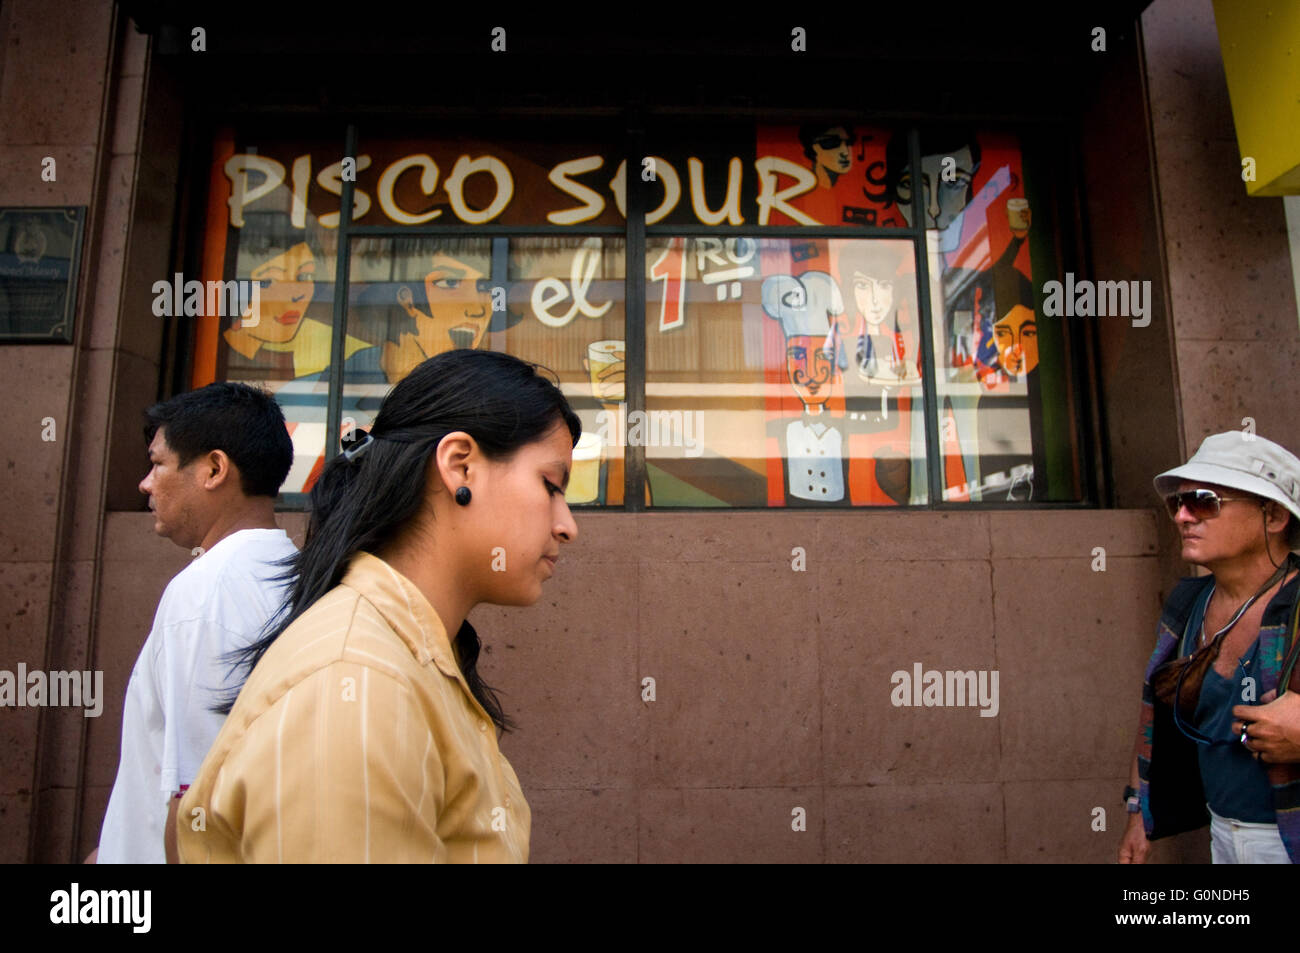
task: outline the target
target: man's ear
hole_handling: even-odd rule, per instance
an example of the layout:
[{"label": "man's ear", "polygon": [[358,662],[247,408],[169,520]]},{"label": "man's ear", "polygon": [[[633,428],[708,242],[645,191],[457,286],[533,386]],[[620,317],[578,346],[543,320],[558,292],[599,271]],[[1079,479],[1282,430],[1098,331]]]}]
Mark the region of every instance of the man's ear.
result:
[{"label": "man's ear", "polygon": [[1284,507],[1275,501],[1265,501],[1265,508],[1266,525],[1276,523],[1280,520],[1281,524],[1275,528],[1269,525],[1269,532],[1282,532],[1285,538],[1289,538],[1293,530],[1291,524],[1296,518]]},{"label": "man's ear", "polygon": [[215,490],[233,478],[238,479],[233,463],[224,451],[217,449],[209,452],[195,461],[201,475],[203,488],[210,490]]},{"label": "man's ear", "polygon": [[1278,507],[1282,515],[1286,517],[1287,521],[1283,526],[1284,538],[1289,545],[1297,535],[1297,517],[1284,507],[1279,504]]}]

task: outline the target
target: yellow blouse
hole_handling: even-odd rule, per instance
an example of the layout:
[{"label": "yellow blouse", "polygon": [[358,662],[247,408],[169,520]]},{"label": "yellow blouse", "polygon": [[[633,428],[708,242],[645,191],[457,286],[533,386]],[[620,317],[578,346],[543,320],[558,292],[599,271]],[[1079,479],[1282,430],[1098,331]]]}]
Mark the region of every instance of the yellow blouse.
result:
[{"label": "yellow blouse", "polygon": [[527,862],[531,814],[514,771],[499,750],[494,725],[469,690],[440,617],[412,582],[370,553],[354,555],[342,582],[298,618],[273,644],[254,669],[179,808],[177,818],[178,852],[182,862]]}]

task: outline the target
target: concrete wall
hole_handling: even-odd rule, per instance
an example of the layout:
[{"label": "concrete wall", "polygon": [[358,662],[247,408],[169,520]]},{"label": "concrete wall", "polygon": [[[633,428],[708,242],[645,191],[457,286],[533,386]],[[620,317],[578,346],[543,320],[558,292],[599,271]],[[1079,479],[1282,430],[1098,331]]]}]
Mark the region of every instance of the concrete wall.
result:
[{"label": "concrete wall", "polygon": [[[1091,809],[1105,806],[1112,828],[1136,711],[1136,683],[1161,599],[1151,512],[1084,512],[915,515],[898,513],[585,516],[539,606],[525,611],[480,606],[472,621],[493,647],[484,667],[523,727],[502,746],[523,779],[534,813],[533,852],[537,861],[824,861],[929,862],[1108,860],[1115,834],[1090,831]],[[976,708],[893,707],[890,675],[919,661],[925,668],[1000,671],[1000,712],[983,718]],[[1094,544],[1108,549],[1107,571],[1092,572],[1089,555]],[[656,701],[642,702],[639,687],[646,676],[656,679]],[[792,548],[807,550],[807,572],[792,571]],[[790,829],[795,807],[806,808],[807,832]]]},{"label": "concrete wall", "polygon": [[[0,98],[0,205],[88,205],[74,344],[0,347],[0,400],[18,411],[4,449],[3,496],[6,518],[0,526],[0,623],[5,627],[0,667],[13,671],[19,661],[44,670],[86,668],[100,520],[102,461],[109,430],[107,419],[120,353],[116,340],[120,279],[127,237],[147,43],[117,19],[113,5],[99,0],[75,0],[62,7],[55,30],[46,3],[22,0],[0,8],[4,56]],[[79,710],[6,709],[0,717],[0,859],[13,862],[29,855],[29,833],[61,828],[65,851],[70,849],[82,718]],[[44,156],[55,158],[56,181],[44,182],[39,174]],[[41,419],[54,417],[57,440],[43,441]]]},{"label": "concrete wall", "polygon": [[[726,861],[1018,862],[1111,860],[1140,683],[1163,593],[1153,512],[912,513],[579,514],[580,539],[567,547],[538,605],[525,609],[480,605],[470,616],[486,645],[480,667],[521,727],[502,741],[534,811],[533,859],[539,862]],[[81,851],[92,849],[115,772],[122,694],[161,590],[189,555],[154,535],[148,513],[109,513],[105,522],[96,664],[104,670],[108,705],[91,726]],[[893,707],[891,675],[917,662],[926,669],[999,671],[999,713],[981,718],[978,708]],[[303,516],[282,513],[281,524],[301,542]],[[1105,807],[1109,831],[1092,831],[1093,808]],[[792,810],[806,810],[807,831],[791,831]],[[642,679],[655,678],[656,701],[642,702]],[[1106,548],[1106,571],[1093,571],[1092,549]],[[792,569],[793,548],[806,550],[806,572]]]},{"label": "concrete wall", "polygon": [[1247,198],[1211,2],[1156,0],[1143,17],[1153,133],[1178,368],[1178,393],[1188,454],[1209,434],[1242,427],[1244,417],[1254,417],[1258,434],[1300,451],[1300,417],[1294,411],[1300,399],[1300,335],[1283,198]]}]

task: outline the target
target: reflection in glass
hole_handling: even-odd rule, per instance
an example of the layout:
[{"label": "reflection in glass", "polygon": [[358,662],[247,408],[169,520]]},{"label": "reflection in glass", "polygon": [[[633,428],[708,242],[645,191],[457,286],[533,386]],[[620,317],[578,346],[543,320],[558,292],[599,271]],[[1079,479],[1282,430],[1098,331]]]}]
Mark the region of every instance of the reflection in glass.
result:
[{"label": "reflection in glass", "polygon": [[[289,213],[272,210],[244,211],[244,225],[231,234],[235,278],[259,283],[260,315],[253,326],[238,320],[221,332],[218,348],[218,375],[221,379],[259,384],[274,393],[283,410],[295,449],[294,463],[281,491],[287,493],[308,492],[323,468],[329,367],[331,359],[334,245],[332,233],[320,228],[317,220],[309,215],[304,227],[294,227]],[[374,364],[378,353],[373,342],[350,335],[345,339],[345,355],[352,367]]]},{"label": "reflection in glass", "polygon": [[352,246],[348,323],[350,333],[382,343],[381,376],[347,373],[344,390],[345,410],[357,426],[368,427],[386,391],[425,359],[454,348],[489,348],[536,363],[557,381],[584,424],[566,497],[571,504],[622,505],[624,484],[623,448],[616,425],[625,402],[624,240],[576,235],[557,237],[470,238],[443,237],[355,239]]},{"label": "reflection in glass", "polygon": [[810,506],[905,505],[925,502],[927,486],[919,356],[919,328],[913,243],[905,240],[809,240],[656,236],[650,240],[647,257],[647,397],[641,434],[654,504],[676,506]]},{"label": "reflection in glass", "polygon": [[[1035,236],[1034,211],[1026,190],[1026,174],[1020,143],[1010,135],[922,130],[922,153],[926,185],[927,233],[935,351],[938,424],[945,447],[956,465],[946,465],[943,477],[945,501],[1026,502],[1076,499],[1079,492],[1077,435],[1068,408],[1070,383],[1067,340],[1060,326],[1035,312],[1035,255],[1050,267],[1051,242]],[[955,160],[956,179],[945,193],[942,175],[945,159]]]}]

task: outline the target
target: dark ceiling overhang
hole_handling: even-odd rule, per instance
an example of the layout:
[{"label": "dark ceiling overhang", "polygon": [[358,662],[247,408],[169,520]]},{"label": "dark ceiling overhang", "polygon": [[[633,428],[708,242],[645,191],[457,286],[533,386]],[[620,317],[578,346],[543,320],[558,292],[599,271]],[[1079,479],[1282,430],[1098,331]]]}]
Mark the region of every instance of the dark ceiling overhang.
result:
[{"label": "dark ceiling overhang", "polygon": [[[348,6],[346,15],[243,1],[178,5],[160,0],[123,0],[121,7],[141,31],[152,35],[156,61],[173,70],[192,100],[237,110],[284,109],[404,113],[470,109],[717,109],[776,115],[787,112],[848,110],[907,116],[1046,116],[1073,111],[1076,102],[1135,39],[1136,19],[1150,0],[1096,4],[904,4],[880,10],[841,4],[838,15],[803,16],[796,7],[778,21],[768,13],[694,19],[692,11],[626,4],[532,17],[490,11],[476,18],[446,17],[435,3],[418,6],[380,2]],[[506,53],[491,51],[492,29],[499,25],[506,30]],[[795,26],[807,30],[807,52],[790,49]],[[193,28],[204,28],[205,52],[190,49]],[[1095,28],[1105,29],[1107,52],[1092,50]]]}]

